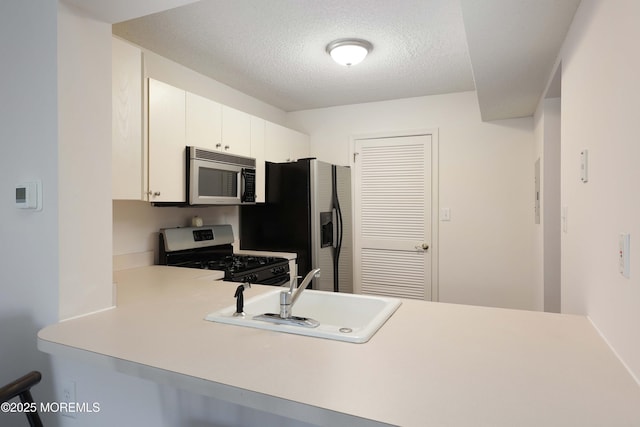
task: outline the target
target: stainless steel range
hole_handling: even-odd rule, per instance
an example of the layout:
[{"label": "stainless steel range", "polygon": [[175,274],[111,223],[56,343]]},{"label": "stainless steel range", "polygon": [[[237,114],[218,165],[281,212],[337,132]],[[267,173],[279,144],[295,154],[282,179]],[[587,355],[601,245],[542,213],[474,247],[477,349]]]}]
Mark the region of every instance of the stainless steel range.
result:
[{"label": "stainless steel range", "polygon": [[279,286],[290,283],[289,262],[286,258],[234,254],[232,245],[234,238],[231,225],[212,225],[210,226],[174,228],[161,229],[159,236],[159,264],[181,267],[208,269],[225,271],[224,280],[228,281]]}]

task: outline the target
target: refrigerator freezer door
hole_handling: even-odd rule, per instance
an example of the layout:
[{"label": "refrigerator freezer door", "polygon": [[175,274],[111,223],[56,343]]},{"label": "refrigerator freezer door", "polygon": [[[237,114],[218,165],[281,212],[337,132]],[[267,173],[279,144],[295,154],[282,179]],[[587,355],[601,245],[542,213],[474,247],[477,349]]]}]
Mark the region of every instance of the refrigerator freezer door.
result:
[{"label": "refrigerator freezer door", "polygon": [[[311,268],[321,268],[320,278],[314,279],[314,289],[329,291],[333,291],[333,245],[323,245],[323,221],[327,219],[331,220],[333,194],[332,183],[331,164],[315,160],[312,160],[310,169],[311,175],[311,210],[312,214],[311,233],[312,254],[311,259]],[[332,220],[330,235],[333,236],[335,225]],[[329,232],[325,223],[325,232]]]}]

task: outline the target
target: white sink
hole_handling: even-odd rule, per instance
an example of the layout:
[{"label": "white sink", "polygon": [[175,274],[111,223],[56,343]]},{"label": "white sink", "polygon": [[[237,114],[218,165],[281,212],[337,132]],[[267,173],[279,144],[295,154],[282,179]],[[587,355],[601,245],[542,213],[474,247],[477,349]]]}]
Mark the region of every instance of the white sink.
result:
[{"label": "white sink", "polygon": [[399,299],[386,297],[306,290],[302,293],[292,309],[293,315],[303,317],[312,318],[320,323],[319,327],[311,328],[286,324],[277,324],[265,321],[253,319],[254,316],[270,313],[279,313],[280,307],[280,294],[283,288],[278,288],[253,297],[247,298],[251,293],[251,289],[245,290],[244,317],[235,317],[236,305],[208,314],[205,319],[210,321],[222,323],[336,340],[358,343],[367,342],[375,333],[393,314],[402,303]]}]

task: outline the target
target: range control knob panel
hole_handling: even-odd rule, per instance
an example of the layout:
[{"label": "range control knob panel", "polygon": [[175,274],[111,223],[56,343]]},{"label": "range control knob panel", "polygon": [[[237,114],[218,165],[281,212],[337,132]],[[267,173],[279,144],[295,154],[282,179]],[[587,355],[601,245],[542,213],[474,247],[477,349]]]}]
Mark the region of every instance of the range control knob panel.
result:
[{"label": "range control knob panel", "polygon": [[286,273],[287,271],[287,266],[276,266],[271,269],[271,271],[273,274],[277,274]]},{"label": "range control knob panel", "polygon": [[258,279],[258,275],[254,273],[253,274],[249,274],[243,277],[242,280],[243,283],[255,283]]}]

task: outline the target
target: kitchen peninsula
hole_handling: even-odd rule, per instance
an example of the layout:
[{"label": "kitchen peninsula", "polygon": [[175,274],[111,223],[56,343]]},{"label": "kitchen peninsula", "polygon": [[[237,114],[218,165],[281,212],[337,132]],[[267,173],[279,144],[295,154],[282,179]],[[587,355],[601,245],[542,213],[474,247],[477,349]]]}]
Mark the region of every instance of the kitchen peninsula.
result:
[{"label": "kitchen peninsula", "polygon": [[[115,272],[118,307],[49,326],[39,331],[38,346],[42,352],[105,367],[160,383],[170,384],[190,391],[318,425],[485,426],[640,426],[640,388],[586,317],[407,300],[367,344],[354,344],[204,321],[207,313],[235,304],[233,296],[237,284],[216,280],[210,271],[151,266]],[[246,291],[245,299],[274,288],[256,285]]]}]

